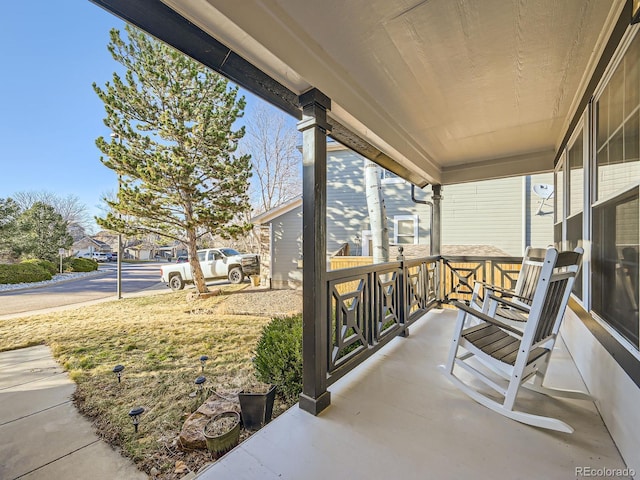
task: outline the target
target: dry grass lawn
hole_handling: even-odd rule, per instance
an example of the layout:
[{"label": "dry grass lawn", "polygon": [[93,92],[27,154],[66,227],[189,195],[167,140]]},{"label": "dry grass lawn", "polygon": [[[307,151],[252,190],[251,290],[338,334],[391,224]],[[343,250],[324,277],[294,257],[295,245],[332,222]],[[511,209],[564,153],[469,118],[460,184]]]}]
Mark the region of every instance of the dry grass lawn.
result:
[{"label": "dry grass lawn", "polygon": [[[159,478],[174,478],[174,466],[177,459],[185,462],[193,471],[210,459],[205,452],[184,453],[178,449],[175,440],[186,416],[197,408],[200,402],[188,394],[195,391],[194,379],[201,374],[200,356],[206,354],[209,358],[204,373],[207,378],[206,386],[219,392],[236,392],[254,380],[251,359],[262,328],[270,321],[268,317],[210,314],[225,295],[194,301],[187,301],[185,293],[181,292],[103,303],[77,309],[0,322],[0,349],[7,350],[41,344],[50,345],[56,358],[69,372],[72,379],[77,383],[76,404],[83,413],[93,419],[100,435],[112,444],[119,446],[148,473],[154,467],[163,474]],[[127,412],[136,405],[146,408],[141,420],[139,433],[135,435]],[[117,363],[125,366],[120,385],[111,370]]]}]

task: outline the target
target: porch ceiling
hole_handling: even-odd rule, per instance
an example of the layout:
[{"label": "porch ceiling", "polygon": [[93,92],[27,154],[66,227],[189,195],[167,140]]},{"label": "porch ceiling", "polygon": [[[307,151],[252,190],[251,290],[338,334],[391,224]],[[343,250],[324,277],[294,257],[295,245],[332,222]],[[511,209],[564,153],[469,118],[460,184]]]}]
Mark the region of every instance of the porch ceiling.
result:
[{"label": "porch ceiling", "polygon": [[301,115],[295,96],[315,87],[332,99],[330,119],[336,138],[421,187],[426,183],[445,184],[550,171],[577,112],[584,108],[593,89],[592,74],[603,67],[598,64],[613,33],[629,23],[622,15],[632,0],[482,0],[324,0],[139,0],[91,0],[224,74],[292,114]]},{"label": "porch ceiling", "polygon": [[315,86],[333,100],[331,115],[404,166],[417,173],[430,183],[449,183],[552,170],[554,157],[597,61],[625,2],[593,0],[485,0],[481,2],[466,0],[330,0],[319,2],[293,0],[163,0],[166,4],[297,94]]}]

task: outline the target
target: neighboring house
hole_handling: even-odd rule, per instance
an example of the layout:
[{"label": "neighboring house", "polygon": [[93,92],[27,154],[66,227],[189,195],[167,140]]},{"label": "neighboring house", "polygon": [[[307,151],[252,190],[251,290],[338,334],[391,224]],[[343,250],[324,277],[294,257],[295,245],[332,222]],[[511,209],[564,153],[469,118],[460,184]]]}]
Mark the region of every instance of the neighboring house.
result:
[{"label": "neighboring house", "polygon": [[173,243],[156,247],[154,256],[157,255],[163,259],[171,260],[176,258],[179,256],[187,256],[188,254],[187,246],[180,242],[174,241]]},{"label": "neighboring house", "polygon": [[134,240],[127,243],[127,244],[124,248],[124,252],[125,258],[130,258],[138,260],[150,260],[154,257],[155,253],[156,245],[150,243],[146,241],[140,240]]},{"label": "neighboring house", "polygon": [[71,252],[72,256],[83,256],[86,254],[90,254],[94,252],[109,253],[113,251],[113,250],[109,244],[90,236],[86,236],[73,243],[71,247]]},{"label": "neighboring house", "polygon": [[[159,258],[165,259],[176,258],[180,255],[187,255],[186,245],[182,243],[175,241],[169,244],[160,245],[160,242],[167,240],[157,235],[149,234],[140,239],[131,239],[123,238],[123,246],[124,258],[130,258],[142,260],[147,260],[156,258],[156,254]],[[109,245],[111,249],[109,251],[117,252],[118,248],[118,234],[103,230],[91,237],[97,240]]]},{"label": "neighboring house", "polygon": [[261,283],[276,289],[287,288],[300,288],[302,284],[302,198],[298,197],[292,200],[253,218],[251,222],[258,227],[260,239],[261,276]]},{"label": "neighboring house", "polygon": [[[446,201],[442,203],[442,234],[443,252],[471,255],[502,256],[520,256],[528,245],[543,247],[553,243],[553,202],[542,198],[534,192],[533,185],[546,185],[553,181],[553,173],[446,186],[443,191]],[[327,253],[330,257],[341,250],[343,254],[357,256],[371,256],[371,235],[364,186],[364,158],[335,142],[328,145],[327,182]],[[299,288],[302,280],[302,198],[297,198],[253,218],[252,222],[261,229],[262,244],[261,253],[264,283],[274,288]],[[397,257],[397,246],[403,245],[405,256],[429,256],[431,207],[411,200],[411,184],[387,171],[382,171],[381,183],[388,222],[389,235],[391,259]],[[432,190],[428,187],[421,191],[416,189],[416,200],[428,200]]]},{"label": "neighboring house", "polygon": [[101,230],[96,234],[91,237],[95,239],[109,245],[112,249],[110,251],[114,252],[118,252],[118,234],[110,232],[105,230]]},{"label": "neighboring house", "polygon": [[534,186],[549,186],[539,190],[553,192],[553,173],[547,173],[528,176],[515,177],[444,186],[442,190],[442,245],[467,245],[478,244],[491,245],[504,251],[511,256],[522,256],[527,246],[545,247],[553,243],[553,221],[554,217],[553,198],[545,199],[534,191]]}]

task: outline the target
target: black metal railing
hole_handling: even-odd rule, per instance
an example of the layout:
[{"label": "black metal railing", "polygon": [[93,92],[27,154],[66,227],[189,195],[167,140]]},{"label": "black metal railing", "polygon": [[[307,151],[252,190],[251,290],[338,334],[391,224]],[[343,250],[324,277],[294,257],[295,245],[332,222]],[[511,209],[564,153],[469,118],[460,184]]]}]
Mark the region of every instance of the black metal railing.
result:
[{"label": "black metal railing", "polygon": [[421,258],[335,270],[326,273],[327,291],[326,352],[326,384],[331,384],[361,363],[396,336],[407,334],[407,327],[433,308],[441,306],[455,300],[469,300],[476,280],[484,281],[506,288],[514,288],[522,259],[514,257],[450,257],[434,256]]}]

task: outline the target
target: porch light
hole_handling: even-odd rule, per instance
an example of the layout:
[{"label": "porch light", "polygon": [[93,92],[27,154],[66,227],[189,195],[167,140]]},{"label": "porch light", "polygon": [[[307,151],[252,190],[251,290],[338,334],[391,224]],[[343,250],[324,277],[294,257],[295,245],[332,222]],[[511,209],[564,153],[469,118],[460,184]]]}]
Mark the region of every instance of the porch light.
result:
[{"label": "porch light", "polygon": [[207,355],[202,355],[200,358],[202,372],[204,372],[205,367],[206,363],[209,358]]},{"label": "porch light", "polygon": [[117,364],[112,370],[113,373],[117,376],[118,382],[119,384],[121,381],[121,373],[124,369],[125,368],[123,365]]},{"label": "porch light", "polygon": [[128,414],[130,417],[134,426],[135,432],[138,433],[139,416],[145,411],[143,407],[136,407],[132,409],[131,409]]},{"label": "porch light", "polygon": [[204,376],[198,376],[195,381],[194,383],[196,384],[198,389],[198,393],[201,393],[203,390],[203,385],[206,381],[206,377]]}]

